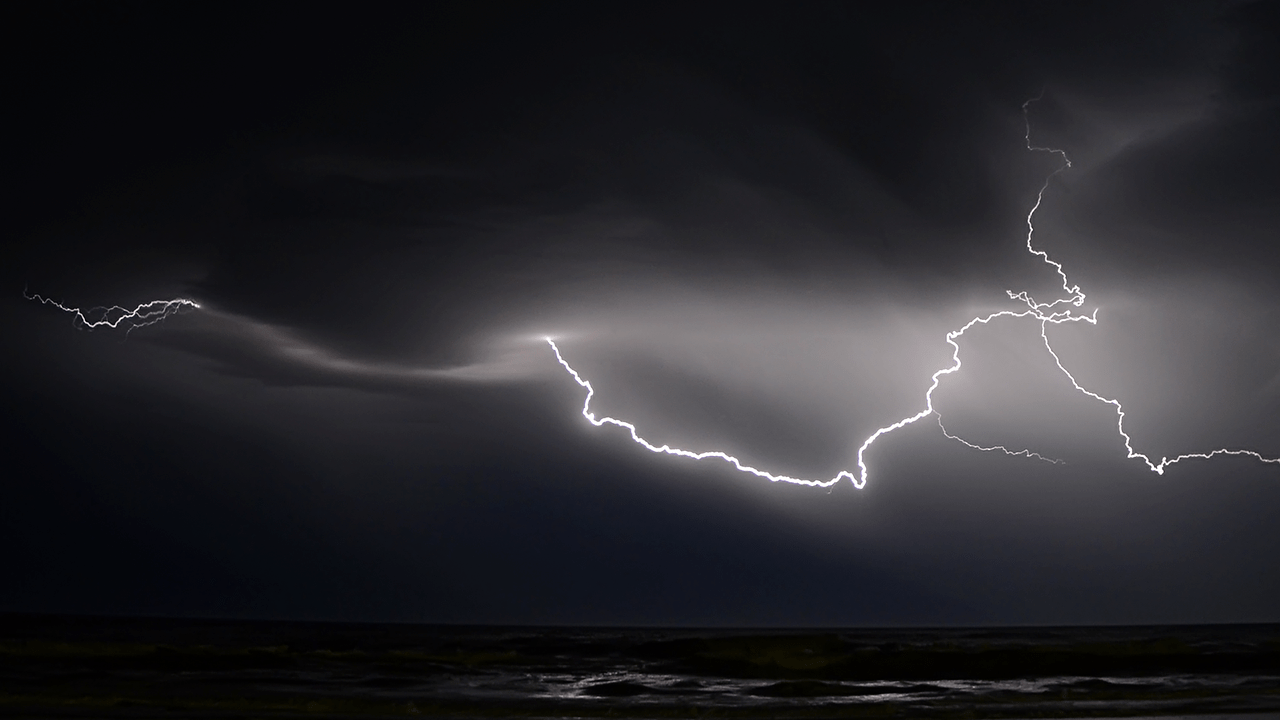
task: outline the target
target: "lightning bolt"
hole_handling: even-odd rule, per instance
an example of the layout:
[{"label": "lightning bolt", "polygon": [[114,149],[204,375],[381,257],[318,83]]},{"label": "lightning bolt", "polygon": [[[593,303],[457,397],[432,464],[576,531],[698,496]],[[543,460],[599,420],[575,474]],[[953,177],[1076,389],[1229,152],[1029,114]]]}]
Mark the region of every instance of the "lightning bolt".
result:
[{"label": "lightning bolt", "polygon": [[581,413],[589,422],[598,427],[607,424],[614,425],[628,430],[633,440],[651,452],[668,454],[698,460],[713,458],[725,461],[733,465],[737,470],[776,482],[780,481],[795,484],[817,487],[829,487],[847,477],[860,487],[859,480],[847,471],[842,471],[829,480],[810,480],[775,474],[750,466],[744,465],[738,458],[720,451],[695,452],[672,447],[666,444],[657,446],[640,436],[634,424],[610,417],[597,418],[590,408],[590,402],[594,395],[594,389],[590,382],[582,377],[563,357],[558,347],[552,338],[548,337],[546,341],[550,346],[559,362],[580,386],[588,390]]},{"label": "lightning bolt", "polygon": [[658,446],[643,438],[632,423],[610,417],[599,418],[589,409],[595,388],[566,361],[552,338],[545,338],[559,362],[578,384],[587,390],[582,415],[595,426],[614,425],[627,430],[633,441],[650,451],[698,460],[717,459],[731,464],[739,471],[774,481],[817,487],[830,487],[847,477],[859,490],[865,486],[869,472],[865,459],[866,453],[877,439],[934,414],[944,436],[977,450],[1030,458],[1057,464],[1063,462],[1026,449],[1014,451],[1002,445],[982,446],[948,433],[933,405],[933,394],[944,376],[958,372],[962,366],[958,339],[973,326],[1004,318],[1032,318],[1040,322],[1040,337],[1056,365],[1077,391],[1100,402],[1114,406],[1117,414],[1117,429],[1124,442],[1129,459],[1141,459],[1152,472],[1162,475],[1168,466],[1187,459],[1208,459],[1221,455],[1249,456],[1265,463],[1280,464],[1280,458],[1269,458],[1251,450],[1221,448],[1204,453],[1188,453],[1154,463],[1149,456],[1133,450],[1130,436],[1124,430],[1124,410],[1119,400],[1105,397],[1083,387],[1066,368],[1049,342],[1048,325],[1079,322],[1097,325],[1097,308],[1088,314],[1072,311],[1084,304],[1086,296],[1078,286],[1071,283],[1062,264],[1050,258],[1047,252],[1034,246],[1034,218],[1054,177],[1073,166],[1065,150],[1032,145],[1029,106],[1042,98],[1042,94],[1022,104],[1025,130],[1024,140],[1028,151],[1049,153],[1059,157],[1062,161],[1045,179],[1027,216],[1026,249],[1053,269],[1060,278],[1065,296],[1046,302],[1038,302],[1026,291],[1005,291],[1009,299],[1020,302],[1027,309],[1002,311],[974,318],[958,329],[947,333],[945,340],[953,349],[951,365],[935,372],[926,391],[924,408],[917,413],[880,428],[864,440],[857,453],[858,475],[844,469],[828,480],[811,480],[776,474],[743,464],[738,458],[718,450],[696,452],[664,445]]},{"label": "lightning bolt", "polygon": [[137,328],[155,324],[174,314],[201,307],[196,301],[182,298],[149,301],[130,309],[119,306],[102,307],[98,306],[85,310],[64,305],[56,301],[37,294],[28,294],[24,288],[24,298],[55,307],[73,316],[73,323],[91,330],[103,327],[118,329],[122,324],[126,326],[126,334]]},{"label": "lightning bolt", "polygon": [[941,415],[935,411],[938,424],[944,436],[960,443],[970,448],[987,452],[999,451],[1011,456],[1032,458],[1052,464],[1066,464],[1064,460],[1048,457],[1028,449],[1014,451],[1002,445],[986,446],[981,446],[949,433],[942,422]]},{"label": "lightning bolt", "polygon": [[[1167,467],[1187,459],[1209,459],[1222,455],[1248,456],[1264,463],[1280,464],[1280,458],[1270,458],[1252,450],[1224,448],[1163,458],[1158,462],[1133,448],[1131,438],[1124,428],[1125,413],[1119,400],[1105,397],[1082,386],[1065,366],[1049,341],[1048,326],[1079,321],[1097,325],[1097,308],[1087,315],[1079,310],[1087,298],[1078,285],[1072,285],[1062,264],[1034,246],[1034,218],[1054,177],[1073,166],[1065,150],[1032,145],[1029,112],[1031,104],[1041,99],[1038,95],[1022,104],[1027,151],[1055,154],[1062,162],[1046,177],[1027,216],[1026,250],[1053,268],[1060,278],[1064,295],[1048,302],[1039,302],[1026,291],[1006,291],[1008,298],[1021,304],[1023,309],[1005,310],[973,318],[958,329],[948,332],[944,339],[953,348],[951,364],[935,372],[924,396],[924,407],[920,411],[876,430],[860,446],[856,455],[857,473],[844,469],[828,480],[813,480],[772,473],[749,465],[722,451],[690,451],[665,444],[658,446],[642,437],[634,424],[611,417],[598,417],[590,408],[595,388],[567,362],[552,337],[545,338],[559,363],[587,393],[581,410],[584,417],[595,426],[613,425],[627,430],[633,441],[650,451],[698,460],[717,459],[733,465],[736,470],[773,481],[817,487],[830,487],[847,477],[859,490],[865,486],[869,473],[865,455],[878,438],[934,415],[944,436],[972,449],[1058,464],[1064,462],[1027,449],[1013,450],[1003,445],[983,446],[949,433],[933,404],[933,394],[944,377],[962,369],[959,340],[970,328],[1002,319],[1029,318],[1039,322],[1042,342],[1057,366],[1077,391],[1096,401],[1113,406],[1117,415],[1117,431],[1123,440],[1128,459],[1141,459],[1150,470],[1162,476]],[[175,314],[202,308],[196,301],[184,298],[149,301],[128,309],[122,306],[94,307],[85,311],[24,290],[24,298],[52,306],[72,315],[74,323],[89,329],[126,327],[126,332],[157,323]]]}]

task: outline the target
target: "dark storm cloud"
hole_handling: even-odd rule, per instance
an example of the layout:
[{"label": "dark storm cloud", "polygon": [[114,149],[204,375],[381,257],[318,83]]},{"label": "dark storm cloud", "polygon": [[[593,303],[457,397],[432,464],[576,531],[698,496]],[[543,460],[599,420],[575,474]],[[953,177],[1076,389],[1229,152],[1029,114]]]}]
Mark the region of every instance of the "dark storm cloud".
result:
[{"label": "dark storm cloud", "polygon": [[1122,258],[1136,260],[1137,255],[1149,256],[1152,266],[1174,272],[1189,261],[1207,262],[1226,272],[1263,273],[1280,262],[1275,245],[1261,241],[1280,218],[1270,201],[1280,189],[1271,164],[1280,153],[1274,130],[1280,117],[1276,107],[1225,106],[1208,108],[1204,116],[1192,120],[1166,136],[1152,139],[1139,138],[1101,167],[1087,169],[1069,183],[1077,188],[1070,209],[1082,230],[1093,236],[1130,236],[1119,249]]},{"label": "dark storm cloud", "polygon": [[[929,375],[951,361],[945,334],[977,314],[1010,308],[1004,289],[1054,294],[1058,278],[1025,250],[1026,214],[1055,158],[1025,151],[1021,104],[1031,96],[1032,141],[1068,150],[1076,165],[1051,181],[1035,236],[1099,307],[1099,324],[1052,328],[1054,345],[1086,385],[1123,400],[1135,446],[1156,456],[1232,444],[1280,455],[1274,418],[1280,391],[1275,242],[1275,46],[1264,5],[1109,3],[1017,5],[876,7],[839,4],[796,7],[447,8],[418,15],[309,17],[305,41],[271,10],[248,35],[229,14],[203,35],[188,21],[141,8],[139,18],[190,42],[163,41],[170,63],[142,63],[153,30],[125,23],[111,41],[141,49],[50,75],[77,78],[64,105],[40,82],[32,152],[13,165],[31,202],[18,227],[33,228],[4,271],[14,284],[14,413],[26,419],[17,456],[40,468],[37,482],[9,487],[4,529],[22,571],[0,599],[7,607],[485,622],[713,623],[1090,622],[1275,619],[1277,536],[1267,513],[1280,498],[1274,470],[1237,459],[1181,465],[1159,478],[1125,457],[1112,408],[1076,393],[1043,349],[1035,322],[994,323],[964,337],[964,371],[945,379],[934,398],[949,430],[975,442],[1029,448],[1068,461],[1063,466],[973,451],[943,437],[932,417],[876,441],[867,489],[818,491],[762,482],[722,466],[651,455],[615,429],[593,429],[579,415],[583,396],[540,338],[550,334],[597,391],[593,408],[636,422],[646,437],[695,449],[724,448],[768,469],[823,479],[852,466],[857,447],[872,431],[922,408]],[[16,297],[21,286],[87,304],[189,294],[213,309],[120,337],[74,331]],[[136,73],[98,113],[77,114],[94,74]],[[77,572],[55,582],[41,568],[61,564]],[[66,114],[38,133],[39,116]]]},{"label": "dark storm cloud", "polygon": [[[362,122],[343,127],[338,150],[308,149],[282,165],[306,169],[307,181],[269,175],[250,183],[246,202],[259,222],[293,222],[288,238],[254,231],[223,242],[222,258],[199,289],[232,310],[325,332],[353,333],[359,343],[392,341],[373,318],[391,318],[414,303],[360,301],[360,286],[403,288],[406,248],[416,277],[435,332],[456,338],[484,322],[466,307],[537,303],[546,292],[587,274],[671,273],[732,285],[763,280],[811,287],[866,287],[887,273],[928,277],[904,299],[949,296],[951,281],[986,282],[991,275],[1021,273],[1026,263],[1007,247],[1041,167],[1017,145],[1018,103],[1041,87],[1086,87],[1092,97],[1128,96],[1130,108],[1160,97],[1169,82],[1204,82],[1206,64],[1221,57],[1233,34],[1203,6],[1172,12],[1111,4],[1071,9],[931,9],[909,19],[835,8],[780,11],[747,21],[693,13],[670,25],[656,16],[582,17],[583,27],[599,22],[604,34],[555,29],[551,18],[537,18],[525,29],[506,28],[458,55],[473,82],[440,95],[439,71],[427,66],[397,68],[400,84],[362,109]],[[575,246],[562,235],[580,217],[594,234]],[[1026,168],[1015,184],[1006,179],[1009,166]],[[1054,140],[1052,115],[1036,120]],[[359,145],[371,145],[372,155],[349,152]],[[385,152],[397,139],[409,151]],[[636,238],[636,226],[658,227]],[[291,292],[273,293],[273,281]]]}]

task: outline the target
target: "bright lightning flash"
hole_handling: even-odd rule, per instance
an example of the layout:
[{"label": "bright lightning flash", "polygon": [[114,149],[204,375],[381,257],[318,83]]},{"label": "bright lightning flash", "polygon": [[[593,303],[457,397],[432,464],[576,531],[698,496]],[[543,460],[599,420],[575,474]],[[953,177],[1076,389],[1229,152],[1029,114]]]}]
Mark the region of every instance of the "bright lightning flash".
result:
[{"label": "bright lightning flash", "polygon": [[581,387],[587,390],[582,415],[595,426],[614,425],[628,430],[633,441],[650,451],[699,460],[714,458],[728,462],[740,471],[770,480],[817,487],[830,487],[846,477],[859,489],[865,486],[869,472],[865,460],[865,453],[878,438],[935,414],[944,435],[974,449],[1032,458],[1053,463],[1063,462],[1028,450],[1013,451],[1001,445],[986,447],[948,433],[933,405],[933,394],[944,376],[958,372],[961,367],[959,338],[972,327],[1002,318],[1034,318],[1040,322],[1040,335],[1046,348],[1057,366],[1077,391],[1095,400],[1114,406],[1117,414],[1117,429],[1124,442],[1129,459],[1139,458],[1154,472],[1161,475],[1168,466],[1186,459],[1208,459],[1220,455],[1240,455],[1252,457],[1264,463],[1280,464],[1280,458],[1268,458],[1255,451],[1223,448],[1203,453],[1190,453],[1154,462],[1149,456],[1134,450],[1123,425],[1125,414],[1119,400],[1105,397],[1083,387],[1066,368],[1050,344],[1048,326],[1071,322],[1097,323],[1097,310],[1087,314],[1073,309],[1083,306],[1086,297],[1079,286],[1070,283],[1062,264],[1051,259],[1046,251],[1034,248],[1033,239],[1035,230],[1033,220],[1053,177],[1072,166],[1066,152],[1060,149],[1031,145],[1029,107],[1038,97],[1023,103],[1026,148],[1030,151],[1048,153],[1059,156],[1062,162],[1045,180],[1026,218],[1027,229],[1026,246],[1028,251],[1053,268],[1061,279],[1064,296],[1049,302],[1038,302],[1026,292],[1006,291],[1009,298],[1025,305],[1025,309],[1002,311],[974,318],[958,329],[947,333],[944,340],[953,347],[952,364],[934,373],[925,395],[925,407],[917,413],[878,429],[863,442],[857,453],[858,475],[844,469],[828,480],[803,479],[769,472],[744,464],[736,457],[717,450],[697,452],[651,443],[640,435],[632,423],[610,417],[598,418],[589,406],[594,393],[593,385],[571,367],[552,338],[546,338],[558,361]]},{"label": "bright lightning flash", "polygon": [[[869,472],[865,459],[866,451],[881,437],[934,414],[944,436],[973,449],[1035,459],[1052,463],[1062,462],[1029,450],[1012,450],[1002,445],[981,446],[949,433],[933,405],[933,394],[945,376],[958,372],[962,366],[958,340],[972,327],[1004,318],[1033,318],[1039,321],[1043,344],[1059,369],[1079,393],[1114,407],[1117,415],[1117,431],[1122,438],[1129,459],[1141,459],[1151,471],[1162,475],[1168,466],[1189,459],[1208,459],[1221,455],[1249,456],[1265,463],[1280,464],[1280,458],[1269,458],[1251,450],[1222,448],[1200,453],[1188,453],[1154,462],[1148,455],[1137,452],[1124,428],[1125,411],[1119,401],[1096,393],[1082,386],[1064,365],[1050,343],[1047,330],[1050,325],[1079,322],[1097,325],[1097,309],[1087,314],[1080,311],[1086,297],[1077,284],[1072,286],[1062,265],[1034,246],[1034,216],[1041,206],[1052,178],[1073,165],[1064,150],[1031,145],[1029,107],[1038,97],[1023,103],[1026,148],[1030,151],[1050,153],[1061,158],[1061,164],[1047,176],[1026,218],[1027,227],[1026,246],[1028,251],[1053,268],[1062,281],[1063,296],[1048,302],[1038,302],[1026,292],[1006,291],[1009,299],[1020,302],[1024,309],[1002,311],[974,318],[959,328],[946,334],[945,341],[953,347],[952,364],[935,372],[924,397],[924,407],[918,412],[878,429],[863,441],[857,452],[857,474],[844,469],[828,480],[812,480],[771,473],[742,463],[738,458],[718,450],[697,452],[652,443],[640,436],[634,424],[610,417],[599,418],[589,409],[595,388],[566,362],[553,338],[546,338],[558,361],[580,386],[587,390],[581,414],[595,426],[614,425],[628,430],[633,440],[648,450],[698,460],[713,458],[728,462],[740,471],[770,480],[817,487],[830,487],[846,477],[859,489],[865,486]],[[53,306],[73,316],[73,322],[89,329],[126,327],[126,332],[162,321],[172,315],[202,308],[196,301],[183,298],[149,301],[131,309],[120,306],[96,307],[85,310],[64,305],[54,300],[23,291],[25,298]]]},{"label": "bright lightning flash", "polygon": [[132,309],[116,306],[106,307],[98,306],[86,310],[66,306],[54,300],[35,294],[29,294],[24,291],[24,297],[29,300],[36,300],[44,304],[53,306],[65,312],[72,314],[74,322],[92,330],[102,327],[116,329],[123,325],[127,328],[126,333],[138,328],[157,323],[172,315],[201,307],[197,302],[183,298],[165,300],[156,300],[140,304]]}]

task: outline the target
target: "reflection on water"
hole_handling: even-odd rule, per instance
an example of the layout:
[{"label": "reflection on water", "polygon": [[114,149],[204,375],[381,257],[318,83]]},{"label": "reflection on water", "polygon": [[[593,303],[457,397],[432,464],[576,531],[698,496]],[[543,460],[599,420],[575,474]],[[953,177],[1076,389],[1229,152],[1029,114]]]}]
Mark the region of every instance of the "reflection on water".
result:
[{"label": "reflection on water", "polygon": [[0,615],[0,714],[39,717],[296,716],[557,717],[893,717],[960,718],[1249,716],[1280,713],[1280,626],[796,631],[506,628],[111,619]]}]

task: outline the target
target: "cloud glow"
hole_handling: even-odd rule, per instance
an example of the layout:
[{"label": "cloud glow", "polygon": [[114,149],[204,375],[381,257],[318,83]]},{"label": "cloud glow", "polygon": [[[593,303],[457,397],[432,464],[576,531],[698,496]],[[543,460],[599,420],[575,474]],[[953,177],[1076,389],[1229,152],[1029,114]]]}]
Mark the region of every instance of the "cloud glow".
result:
[{"label": "cloud glow", "polygon": [[1114,407],[1117,414],[1117,431],[1124,441],[1128,459],[1141,459],[1152,472],[1162,475],[1168,466],[1187,459],[1206,459],[1226,455],[1251,457],[1265,463],[1280,464],[1280,458],[1268,458],[1253,450],[1225,448],[1182,454],[1155,462],[1149,456],[1134,449],[1130,435],[1124,429],[1125,412],[1120,401],[1096,393],[1082,386],[1066,367],[1051,345],[1048,335],[1048,325],[1082,322],[1097,325],[1097,308],[1088,313],[1072,309],[1082,307],[1087,297],[1078,286],[1071,283],[1062,264],[1050,258],[1047,252],[1036,248],[1033,242],[1035,231],[1034,218],[1054,177],[1073,166],[1064,149],[1032,145],[1029,108],[1039,97],[1022,104],[1027,151],[1050,153],[1061,158],[1061,164],[1046,177],[1026,218],[1026,250],[1052,267],[1061,280],[1064,295],[1048,302],[1039,302],[1026,291],[1006,291],[1009,299],[1021,302],[1027,309],[1019,311],[1005,310],[974,318],[958,329],[947,333],[945,341],[952,346],[952,364],[935,372],[925,395],[924,409],[878,429],[864,440],[857,452],[857,474],[844,469],[828,480],[805,479],[775,473],[744,464],[739,458],[720,450],[692,451],[673,447],[668,444],[656,445],[642,437],[634,424],[610,416],[598,417],[590,408],[595,388],[567,362],[553,338],[545,338],[558,361],[580,386],[587,390],[581,414],[596,427],[608,424],[627,429],[633,441],[649,451],[697,460],[716,459],[729,463],[739,471],[772,481],[815,487],[829,487],[847,478],[859,489],[865,486],[869,473],[865,455],[877,439],[932,415],[936,416],[944,436],[975,450],[1031,458],[1052,463],[1063,462],[1028,449],[1012,450],[1001,444],[986,446],[968,441],[947,431],[933,403],[933,395],[944,377],[958,372],[962,366],[958,341],[971,328],[1000,319],[1032,318],[1040,322],[1040,337],[1059,370],[1066,376],[1076,390],[1090,398]]}]

